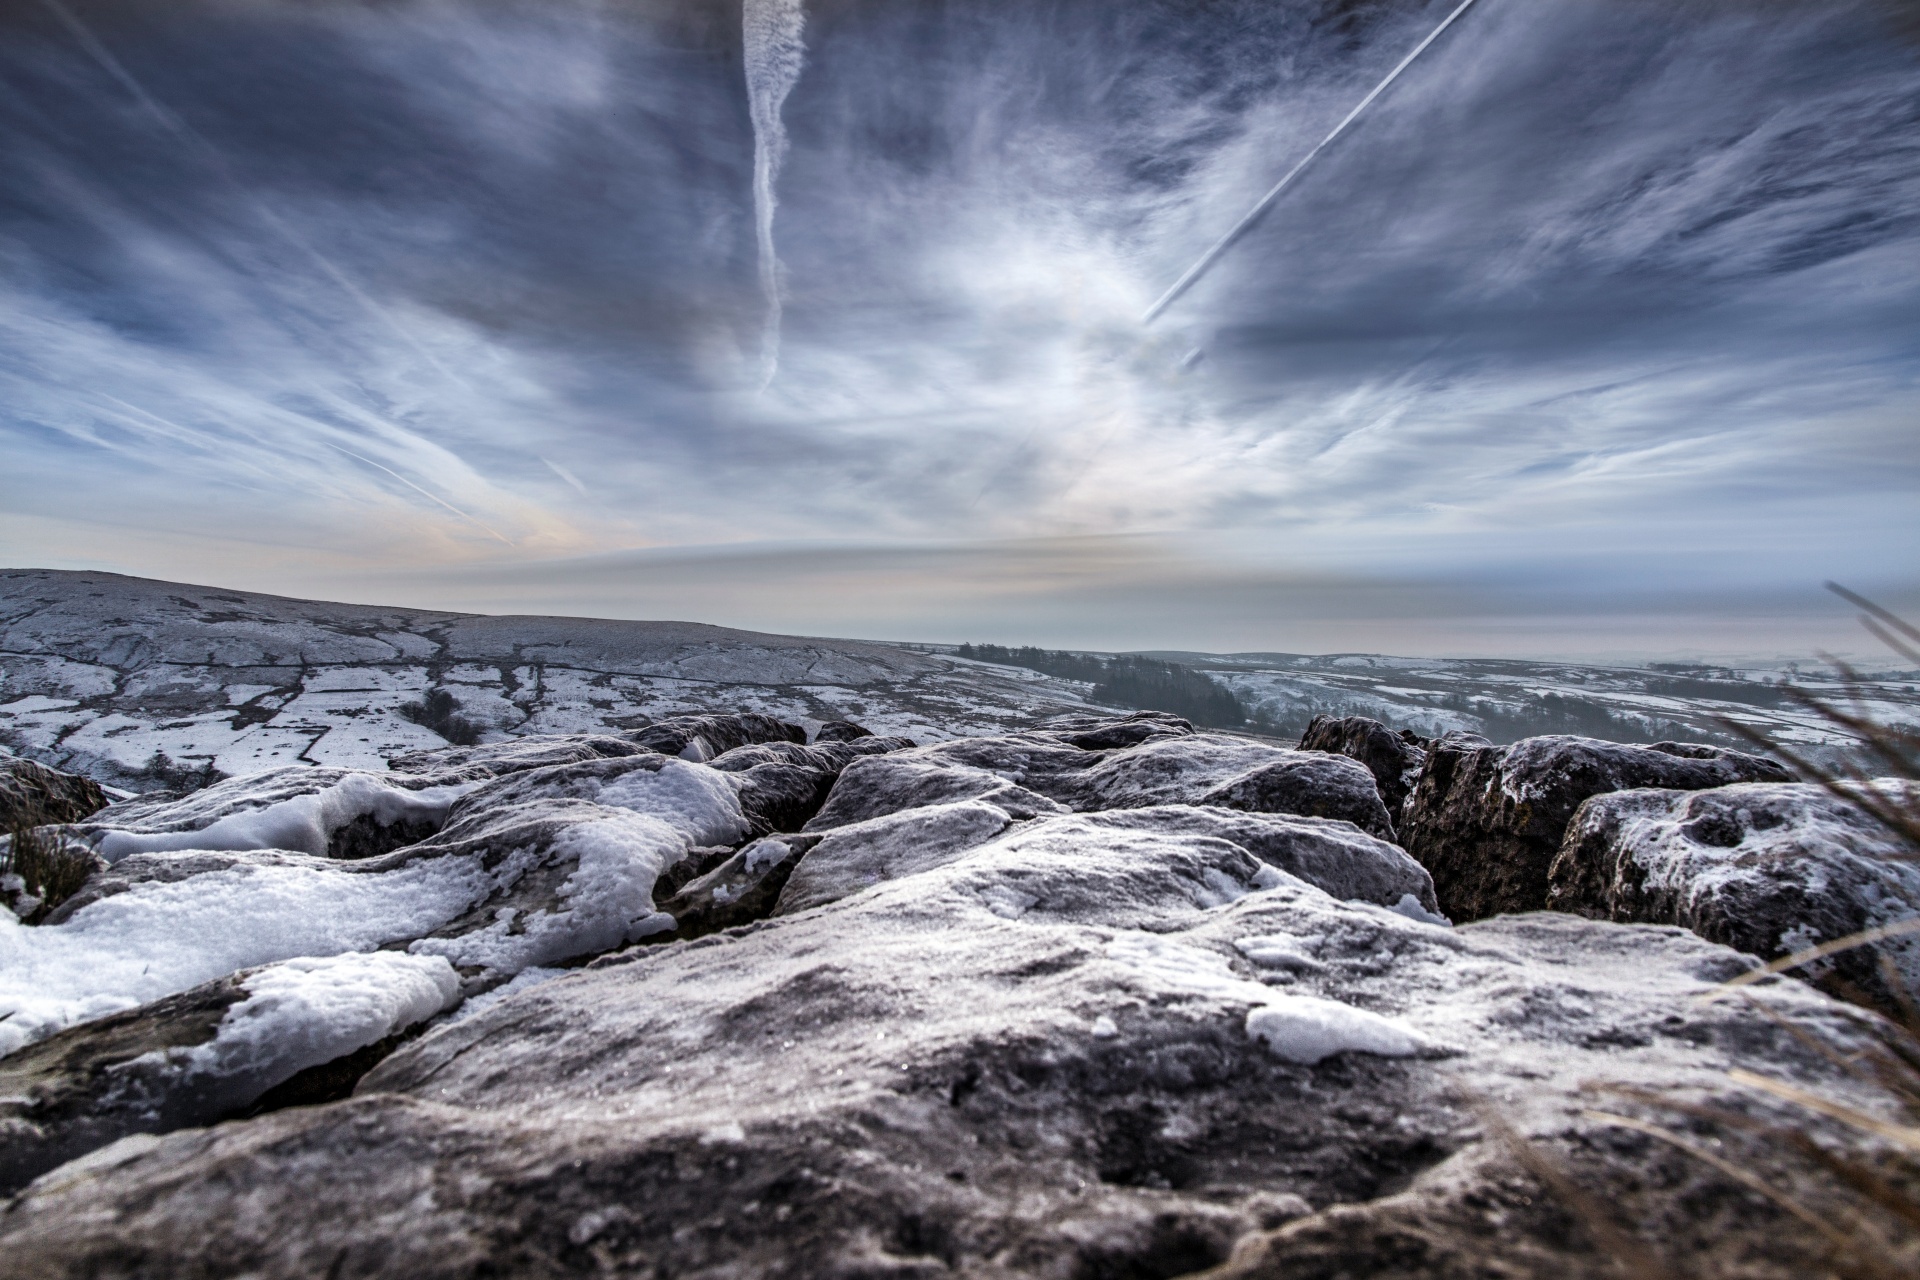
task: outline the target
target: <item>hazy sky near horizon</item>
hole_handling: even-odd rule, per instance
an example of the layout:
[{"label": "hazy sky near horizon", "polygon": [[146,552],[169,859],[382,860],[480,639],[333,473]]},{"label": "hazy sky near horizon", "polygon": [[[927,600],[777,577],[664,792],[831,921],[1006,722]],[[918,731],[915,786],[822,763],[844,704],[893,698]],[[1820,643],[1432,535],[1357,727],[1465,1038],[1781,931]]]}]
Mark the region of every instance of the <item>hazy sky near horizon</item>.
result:
[{"label": "hazy sky near horizon", "polygon": [[782,308],[772,348],[753,200],[755,144],[739,4],[670,0],[14,0],[0,22],[0,563],[117,571],[301,595],[495,611],[682,618],[804,633],[1149,648],[1614,657],[1868,651],[1819,581],[1837,577],[1908,609],[1920,604],[1920,26],[1898,0],[1480,0],[1192,291],[1150,326],[1144,308],[1447,13],[1457,0],[747,0],[803,19],[772,224]]}]

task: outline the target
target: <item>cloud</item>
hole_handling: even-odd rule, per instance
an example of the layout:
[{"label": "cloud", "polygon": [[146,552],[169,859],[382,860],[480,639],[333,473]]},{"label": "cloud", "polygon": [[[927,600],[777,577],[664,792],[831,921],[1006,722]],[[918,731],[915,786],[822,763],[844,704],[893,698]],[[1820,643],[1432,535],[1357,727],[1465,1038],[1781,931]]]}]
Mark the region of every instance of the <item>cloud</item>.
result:
[{"label": "cloud", "polygon": [[[1919,45],[1896,34],[1881,3],[1592,0],[1555,6],[1481,0],[1166,317],[1143,328],[1139,313],[1451,8],[1412,0],[1150,0],[1146,4],[818,3],[807,10],[805,64],[782,110],[790,148],[777,190],[785,298],[779,375],[763,390],[751,122],[734,3],[66,1],[159,115],[41,6],[0,16],[0,449],[1,558],[29,564],[76,558],[188,579],[217,567],[256,586],[339,575],[479,592],[497,608],[536,607],[552,566],[671,546],[859,546],[792,589],[738,567],[789,562],[759,550],[676,598],[714,618],[908,634],[992,623],[1067,636],[1070,612],[1013,608],[1059,591],[945,590],[947,578],[1056,581],[1009,551],[944,560],[924,547],[1169,546],[1179,561],[1123,556],[1064,592],[1102,626],[1145,636],[1134,612],[1203,582],[1186,646],[1266,648],[1254,632],[1319,635],[1441,636],[1299,586],[1296,577],[1372,583],[1438,618],[1588,607],[1549,585],[1578,579],[1609,600],[1634,579],[1663,591],[1785,598],[1831,576],[1910,580],[1920,448],[1908,416],[1920,348]],[[1658,606],[1632,643],[1686,647],[1695,615]],[[598,574],[564,607],[612,612],[620,577]],[[1235,597],[1283,603],[1235,614]]]}]

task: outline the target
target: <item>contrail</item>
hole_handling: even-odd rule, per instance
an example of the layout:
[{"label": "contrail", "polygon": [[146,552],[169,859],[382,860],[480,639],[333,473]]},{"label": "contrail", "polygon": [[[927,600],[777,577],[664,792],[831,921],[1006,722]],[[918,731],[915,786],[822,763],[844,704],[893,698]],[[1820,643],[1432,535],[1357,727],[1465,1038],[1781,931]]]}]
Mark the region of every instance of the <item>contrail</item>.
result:
[{"label": "contrail", "polygon": [[512,541],[488,525],[391,468],[331,441],[322,440],[319,442],[384,473],[443,507],[455,515],[477,527],[510,547],[515,545]]},{"label": "contrail", "polygon": [[803,38],[805,16],[802,0],[743,0],[742,16],[745,75],[755,141],[753,186],[757,233],[759,276],[766,307],[761,353],[761,386],[769,385],[777,371],[783,303],[783,284],[774,241],[775,183],[789,145],[780,115],[785,100],[800,76],[805,52]]},{"label": "contrail", "polygon": [[1145,312],[1142,323],[1149,324],[1199,279],[1224,252],[1252,227],[1302,171],[1326,148],[1430,46],[1474,4],[1476,0],[1463,0],[1438,27],[1407,55],[1352,111],[1251,208],[1249,212],[1222,237]]},{"label": "contrail", "polygon": [[44,5],[109,76],[125,88],[158,124],[201,154],[229,185],[235,188],[260,220],[315,264],[339,288],[365,310],[388,327],[424,361],[443,376],[465,390],[473,389],[444,365],[397,319],[364,291],[315,246],[255,195],[240,181],[223,154],[214,144],[152,96],[83,22],[60,0],[41,0]]}]

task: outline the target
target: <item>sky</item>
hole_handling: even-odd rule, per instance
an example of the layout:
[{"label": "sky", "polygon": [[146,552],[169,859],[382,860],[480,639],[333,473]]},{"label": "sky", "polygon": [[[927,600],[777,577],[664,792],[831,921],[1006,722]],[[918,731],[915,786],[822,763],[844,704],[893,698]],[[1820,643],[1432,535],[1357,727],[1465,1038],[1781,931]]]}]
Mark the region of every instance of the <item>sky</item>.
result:
[{"label": "sky", "polygon": [[1905,0],[1478,0],[1160,317],[1145,310],[1456,7],[1448,0],[6,0],[0,28],[0,564],[110,571],[323,598],[500,612],[690,619],[790,633],[1089,647],[1638,659],[1871,653],[1827,578],[1920,613],[1920,23]]}]

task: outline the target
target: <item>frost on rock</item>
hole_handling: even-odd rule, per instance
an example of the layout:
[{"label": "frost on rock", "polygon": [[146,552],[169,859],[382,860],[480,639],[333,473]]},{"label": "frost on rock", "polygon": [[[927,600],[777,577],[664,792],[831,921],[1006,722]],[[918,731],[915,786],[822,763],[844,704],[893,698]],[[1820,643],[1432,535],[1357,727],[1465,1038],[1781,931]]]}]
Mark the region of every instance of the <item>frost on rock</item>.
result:
[{"label": "frost on rock", "polygon": [[[1671,923],[1767,960],[1920,914],[1920,867],[1894,837],[1866,813],[1815,785],[1755,783],[1696,791],[1634,790],[1593,797],[1576,812],[1551,871],[1551,906],[1601,919]],[[1908,936],[1841,953],[1807,972],[1836,993],[1862,992],[1889,1014],[1898,1014],[1898,998],[1881,969],[1881,956],[1894,964],[1908,991],[1920,990],[1920,940]],[[1877,785],[1894,790],[1911,784],[1886,778]]]},{"label": "frost on rock", "polygon": [[1507,747],[1493,747],[1473,735],[1449,735],[1432,744],[1404,813],[1402,832],[1407,850],[1433,874],[1441,911],[1458,921],[1543,909],[1548,902],[1548,873],[1575,810],[1590,796],[1636,788],[1696,790],[1743,782],[1788,782],[1784,768],[1771,760],[1721,748],[1693,744],[1659,743],[1644,748],[1561,734],[1526,739]]},{"label": "frost on rock", "polygon": [[1402,1274],[1407,1231],[1418,1230],[1425,1269],[1465,1275],[1516,1254],[1578,1275],[1588,1246],[1554,1204],[1517,1203],[1507,1148],[1483,1136],[1461,1094],[1496,1097],[1510,1124],[1577,1166],[1581,1182],[1628,1217],[1664,1212],[1663,1245],[1684,1260],[1737,1239],[1771,1277],[1806,1273],[1811,1252],[1797,1224],[1757,1214],[1728,1225],[1711,1171],[1642,1144],[1602,1141],[1580,1115],[1592,1080],[1620,1080],[1726,1106],[1730,1065],[1777,1072],[1859,1102],[1867,1089],[1824,1055],[1862,1043],[1851,1013],[1798,983],[1771,983],[1755,993],[1816,1044],[1749,1012],[1695,999],[1748,962],[1681,930],[1535,914],[1448,931],[1326,894],[1214,834],[1140,824],[1120,813],[1055,815],[1015,824],[947,861],[745,929],[621,952],[426,1032],[374,1067],[351,1100],[168,1137],[36,1182],[0,1218],[0,1253],[34,1275],[80,1276],[132,1255],[154,1276],[202,1269],[274,1277],[311,1273],[313,1259],[365,1259],[363,1270],[447,1278],[503,1262],[494,1242],[511,1239],[515,1270],[561,1273],[588,1248],[628,1271],[804,1277],[860,1274],[1153,1275],[1220,1264],[1248,1233],[1301,1219],[1257,1243],[1278,1275],[1310,1269],[1315,1222],[1343,1223],[1350,1274]]},{"label": "frost on rock", "polygon": [[1199,734],[1173,717],[1133,718],[1103,725],[1096,721],[1002,737],[958,739],[855,762],[845,770],[808,830],[821,830],[930,804],[978,798],[1021,818],[1065,810],[1096,812],[1180,804],[1341,819],[1383,839],[1391,839],[1394,829],[1369,772],[1355,761],[1315,752],[1301,752],[1227,735]]}]

